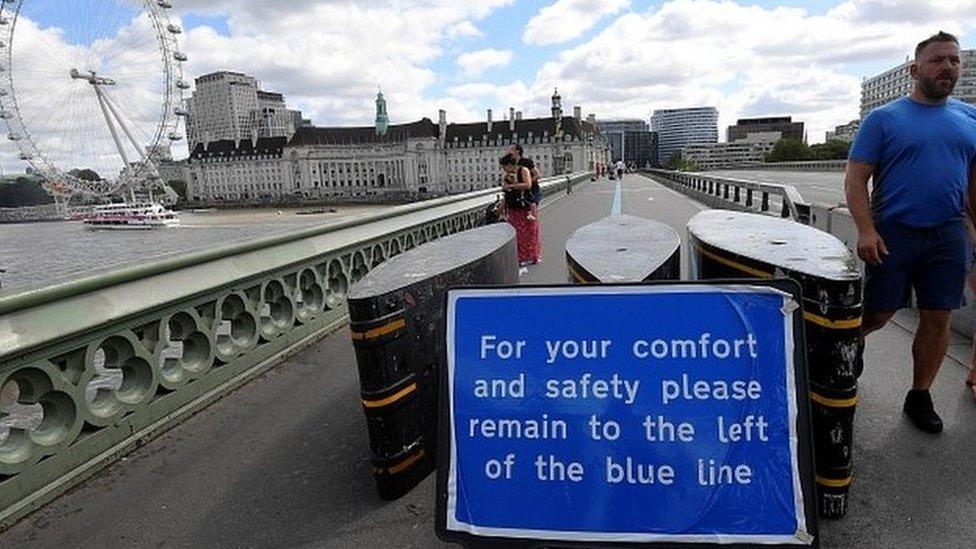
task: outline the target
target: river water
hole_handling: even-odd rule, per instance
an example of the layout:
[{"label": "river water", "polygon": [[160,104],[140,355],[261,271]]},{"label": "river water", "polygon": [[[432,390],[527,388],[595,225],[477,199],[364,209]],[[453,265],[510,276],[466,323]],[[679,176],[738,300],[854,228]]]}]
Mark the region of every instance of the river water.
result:
[{"label": "river water", "polygon": [[184,253],[283,234],[329,223],[378,210],[384,206],[339,206],[334,213],[299,214],[300,210],[217,210],[210,212],[182,212],[180,226],[148,231],[88,231],[81,222],[55,222],[0,225],[0,269],[7,271],[0,276],[0,296],[70,281],[83,276],[140,264]]}]

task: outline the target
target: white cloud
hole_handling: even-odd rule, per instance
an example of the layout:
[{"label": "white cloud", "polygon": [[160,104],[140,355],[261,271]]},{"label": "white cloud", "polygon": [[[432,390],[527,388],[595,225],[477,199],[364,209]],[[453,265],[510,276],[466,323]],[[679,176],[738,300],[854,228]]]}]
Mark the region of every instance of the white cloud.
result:
[{"label": "white cloud", "polygon": [[430,65],[443,55],[446,42],[459,37],[474,36],[475,23],[514,0],[485,0],[475,3],[464,0],[422,0],[350,1],[295,0],[280,8],[272,19],[267,17],[267,2],[255,0],[188,0],[180,4],[186,9],[202,8],[228,16],[229,36],[222,36],[208,28],[196,28],[186,35],[192,73],[198,75],[214,70],[229,69],[241,70],[257,76],[265,87],[285,94],[290,106],[301,108],[306,116],[321,125],[361,124],[372,119],[375,87],[381,85],[387,98],[392,122],[399,123],[435,116],[438,108],[448,107],[462,116],[473,115],[473,111],[426,96],[425,90],[439,79]]},{"label": "white cloud", "polygon": [[[268,17],[268,2],[256,0],[181,0],[173,18],[191,12],[226,18],[229,32],[223,35],[206,26],[195,27],[180,38],[190,59],[185,69],[188,79],[216,70],[239,70],[258,77],[266,89],[283,92],[292,108],[299,108],[317,124],[332,125],[361,124],[371,119],[377,84],[383,86],[394,124],[435,116],[438,108],[450,109],[452,117],[476,117],[477,106],[453,98],[427,98],[426,91],[439,77],[430,67],[450,40],[478,36],[477,22],[514,0],[484,0],[474,3],[463,0],[291,0],[275,8],[275,17]],[[53,115],[35,121],[31,133],[64,157],[64,164],[93,166],[109,159],[107,155],[86,150],[97,143],[99,151],[111,143],[96,105],[73,100],[74,96],[62,97],[60,84],[48,90],[40,78],[32,93],[39,113],[48,108]],[[59,53],[68,47],[56,30],[51,30],[43,47],[29,47],[27,20],[22,18],[18,26],[18,60],[26,67],[34,66],[32,54]],[[72,117],[95,121],[85,129],[97,138],[74,140],[88,147],[78,154],[56,144],[67,137],[57,130],[56,120]],[[14,145],[8,142],[0,146],[0,162],[7,172],[24,169]],[[159,107],[158,99],[125,94],[132,112]],[[47,82],[56,82],[68,69],[60,66],[52,69]],[[152,69],[153,63],[131,63],[133,68]],[[24,79],[18,92],[26,94],[29,83]],[[186,156],[185,144],[175,146]]]},{"label": "white cloud", "polygon": [[558,0],[554,3],[545,7],[527,23],[523,36],[523,41],[528,44],[541,45],[547,45],[565,43],[581,35],[594,26],[606,16],[617,13],[626,8],[630,5],[630,0]]},{"label": "white cloud", "polygon": [[484,49],[462,54],[457,58],[457,63],[464,71],[467,75],[478,75],[489,69],[503,67],[509,64],[513,56],[512,50]]},{"label": "white cloud", "polygon": [[[373,118],[373,98],[378,84],[383,87],[394,124],[435,116],[438,109],[447,109],[450,121],[484,120],[484,110],[491,107],[500,120],[512,106],[529,116],[547,115],[553,87],[559,87],[567,112],[575,104],[602,117],[647,117],[654,108],[709,104],[719,107],[723,127],[739,116],[789,114],[807,123],[811,140],[822,140],[824,131],[858,116],[859,80],[850,67],[860,63],[898,64],[919,40],[941,29],[956,33],[972,33],[976,19],[976,2],[969,0],[849,0],[820,15],[796,8],[767,8],[720,0],[673,0],[617,16],[606,29],[589,39],[552,57],[532,75],[506,79],[504,70],[476,73],[490,64],[471,62],[467,82],[434,72],[435,61],[456,56],[456,40],[475,36],[485,18],[514,0],[288,0],[269,18],[266,0],[180,0],[179,10],[227,17],[229,31],[226,36],[200,26],[183,35],[190,77],[225,68],[257,75],[266,89],[283,92],[291,105],[320,125],[368,124]],[[24,108],[33,111],[32,133],[49,149],[67,156],[65,144],[83,142],[87,148],[77,159],[64,158],[64,163],[97,165],[93,148],[113,150],[96,103],[81,101],[91,89],[79,89],[73,96],[60,86],[46,87],[41,74],[20,81],[18,94],[34,89]],[[537,29],[528,40],[545,42],[544,31],[558,30],[560,37],[577,36],[606,14],[619,12],[628,2],[600,1],[574,3],[561,0],[540,11],[527,26]],[[30,57],[71,51],[56,30],[31,30],[23,18],[15,48],[24,67],[45,67]],[[83,140],[71,140],[58,129],[66,120],[92,120]],[[131,95],[133,117],[153,117],[154,98]],[[0,144],[0,162],[8,172],[22,167],[12,143]],[[557,17],[581,6],[586,5],[585,16],[566,21]],[[61,83],[65,67],[54,67],[49,77]],[[155,66],[129,62],[132,68]]]},{"label": "white cloud", "polygon": [[[922,39],[940,28],[957,33],[972,29],[975,2],[942,1],[884,2],[880,0],[852,0],[822,15],[813,15],[802,9],[749,6],[727,1],[703,0],[673,0],[643,13],[624,13],[602,32],[585,43],[560,53],[555,59],[543,65],[530,87],[537,109],[542,110],[551,87],[558,85],[565,101],[605,117],[628,116],[647,118],[653,109],[707,104],[719,106],[723,126],[744,115],[795,115],[795,119],[806,122],[811,141],[822,140],[824,131],[858,116],[860,79],[847,73],[853,63],[869,62],[896,65]],[[885,20],[871,20],[866,14],[879,13],[890,4],[899,8]],[[911,13],[923,14],[912,20]]]},{"label": "white cloud", "polygon": [[483,36],[483,34],[477,26],[470,21],[463,21],[448,28],[447,35],[450,38],[474,38]]}]

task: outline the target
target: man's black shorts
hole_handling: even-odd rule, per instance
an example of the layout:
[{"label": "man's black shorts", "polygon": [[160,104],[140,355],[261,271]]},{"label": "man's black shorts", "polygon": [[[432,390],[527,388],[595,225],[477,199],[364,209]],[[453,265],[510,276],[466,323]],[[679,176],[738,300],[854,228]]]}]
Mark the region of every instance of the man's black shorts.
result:
[{"label": "man's black shorts", "polygon": [[882,264],[878,266],[867,265],[866,271],[864,304],[866,310],[891,311],[910,306],[911,291],[915,292],[917,309],[950,310],[962,307],[965,281],[967,271],[968,247],[965,227],[962,220],[953,220],[937,227],[927,228],[912,227],[892,222],[878,223],[877,229],[890,253],[882,258]]}]

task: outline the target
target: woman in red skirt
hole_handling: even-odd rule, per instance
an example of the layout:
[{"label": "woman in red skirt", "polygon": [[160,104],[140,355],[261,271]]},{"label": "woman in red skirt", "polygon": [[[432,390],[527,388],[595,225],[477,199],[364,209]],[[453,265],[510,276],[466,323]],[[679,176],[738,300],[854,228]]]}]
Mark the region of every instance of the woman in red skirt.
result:
[{"label": "woman in red skirt", "polygon": [[499,161],[506,175],[501,186],[505,196],[509,223],[515,228],[517,236],[518,259],[521,267],[541,262],[542,252],[540,233],[539,208],[539,201],[541,194],[537,183],[534,183],[529,168],[518,165],[518,161],[513,154],[507,154]]}]

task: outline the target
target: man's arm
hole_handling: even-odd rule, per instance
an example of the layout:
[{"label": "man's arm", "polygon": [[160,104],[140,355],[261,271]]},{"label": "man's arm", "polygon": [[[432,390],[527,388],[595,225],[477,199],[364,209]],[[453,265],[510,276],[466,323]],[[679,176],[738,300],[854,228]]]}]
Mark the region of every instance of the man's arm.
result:
[{"label": "man's arm", "polygon": [[[971,166],[968,189],[967,202],[967,213],[972,220],[976,221],[976,161]],[[976,243],[975,239],[973,243]]]},{"label": "man's arm", "polygon": [[522,176],[523,182],[518,182],[516,177],[512,177],[511,179],[507,179],[503,185],[503,190],[527,190],[531,188],[532,184],[530,171],[527,168],[520,166],[519,170]]},{"label": "man's arm", "polygon": [[857,227],[859,236],[857,246],[858,256],[867,263],[877,265],[881,263],[884,255],[888,253],[884,242],[875,227],[871,211],[868,190],[868,182],[875,171],[875,165],[851,160],[847,164],[845,183],[845,190],[847,205]]},{"label": "man's arm", "polygon": [[[964,222],[970,241],[970,245],[976,245],[976,162],[971,165],[968,188],[965,203]],[[976,250],[974,250],[974,256],[976,256]]]}]

